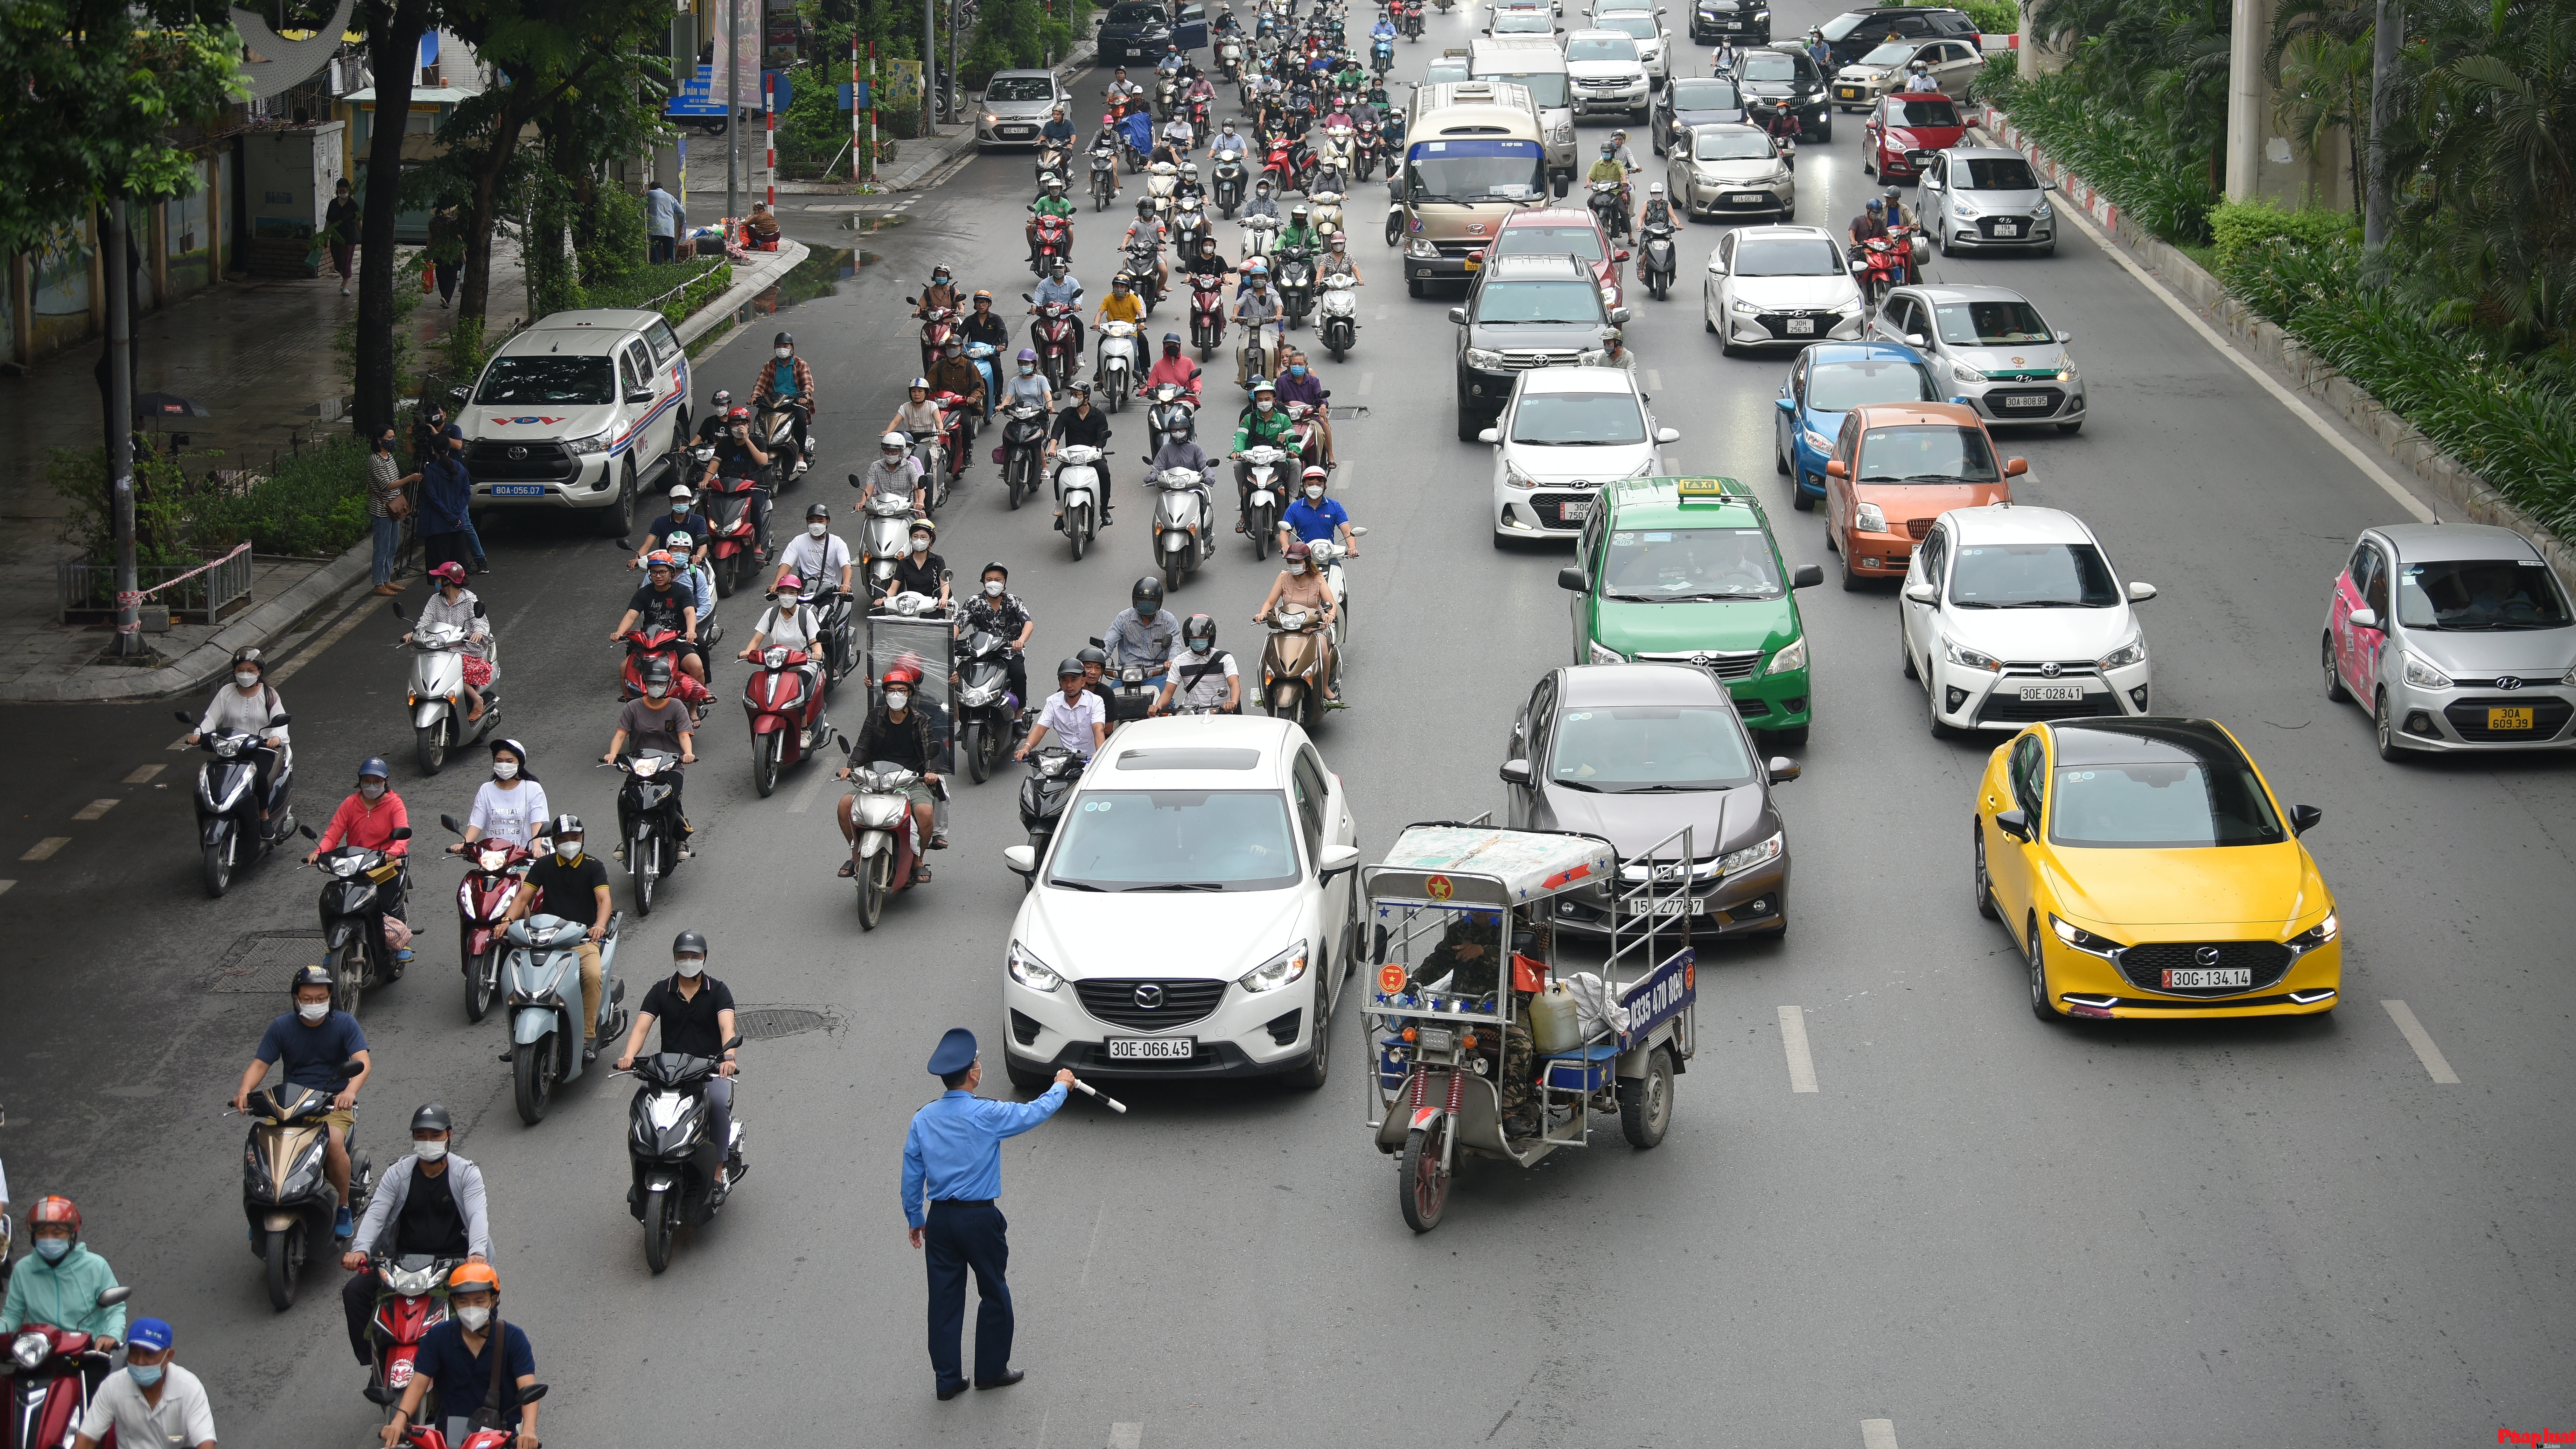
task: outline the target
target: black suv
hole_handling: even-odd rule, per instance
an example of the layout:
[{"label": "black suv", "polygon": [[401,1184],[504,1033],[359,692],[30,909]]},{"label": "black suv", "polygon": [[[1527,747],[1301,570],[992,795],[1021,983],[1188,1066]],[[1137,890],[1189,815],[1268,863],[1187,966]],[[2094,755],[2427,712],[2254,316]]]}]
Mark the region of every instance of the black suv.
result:
[{"label": "black suv", "polygon": [[1743,44],[1767,44],[1773,39],[1771,0],[1693,0],[1688,36],[1694,43],[1709,44],[1722,39],[1732,39]]},{"label": "black suv", "polygon": [[1975,22],[1964,12],[1956,9],[1904,6],[1889,6],[1846,12],[1827,22],[1820,28],[1837,68],[1851,64],[1887,40],[1962,39],[1976,46],[1980,32]]},{"label": "black suv", "polygon": [[1748,102],[1784,103],[1800,116],[1804,141],[1831,141],[1834,109],[1828,97],[1828,77],[1807,53],[1793,45],[1783,43],[1775,46],[1746,48],[1736,66],[1739,89]]},{"label": "black suv", "polygon": [[1206,47],[1209,42],[1205,5],[1196,0],[1175,7],[1151,0],[1124,0],[1110,7],[1097,32],[1095,65],[1105,68],[1133,60],[1150,67],[1161,59],[1168,46],[1176,46],[1185,53]]},{"label": "black suv", "polygon": [[1508,255],[1489,258],[1466,305],[1450,309],[1450,320],[1459,326],[1456,365],[1457,430],[1460,441],[1475,441],[1482,430],[1494,424],[1511,395],[1516,374],[1543,366],[1598,364],[1607,328],[1628,321],[1626,308],[1605,309],[1599,282],[1590,264],[1570,255]]}]

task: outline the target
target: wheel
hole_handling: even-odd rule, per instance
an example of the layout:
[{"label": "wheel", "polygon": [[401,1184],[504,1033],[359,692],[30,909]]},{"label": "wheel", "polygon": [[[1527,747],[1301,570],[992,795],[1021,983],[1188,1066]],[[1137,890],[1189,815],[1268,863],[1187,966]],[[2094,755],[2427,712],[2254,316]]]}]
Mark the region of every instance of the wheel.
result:
[{"label": "wheel", "polygon": [[1784,420],[1780,427],[1775,430],[1775,474],[1787,477],[1791,471],[1787,448],[1787,424]]},{"label": "wheel", "polygon": [[2074,435],[2080,433],[2083,426],[2083,419],[2072,422],[2063,422],[2056,425],[2061,435]]},{"label": "wheel", "polygon": [[1703,326],[1704,332],[1713,335],[1717,333],[1713,315],[1710,311],[1704,297],[1703,306]]},{"label": "wheel", "polygon": [[219,899],[226,893],[231,880],[237,831],[226,831],[216,843],[203,846],[201,869],[203,884],[209,897]]},{"label": "wheel", "polygon": [[1618,1081],[1622,1137],[1633,1147],[1645,1151],[1660,1145],[1670,1125],[1673,1100],[1673,1073],[1669,1047],[1657,1047],[1650,1053],[1645,1077]]},{"label": "wheel", "polygon": [[990,765],[986,757],[986,741],[994,732],[978,723],[970,722],[961,728],[960,748],[965,757],[969,775],[973,783],[980,784],[989,779]]},{"label": "wheel", "polygon": [[1857,573],[1854,568],[1850,551],[1848,547],[1836,549],[1839,559],[1841,588],[1846,592],[1860,592],[1864,587],[1864,581]]},{"label": "wheel", "polygon": [[542,1121],[550,1107],[554,1077],[549,1068],[557,1047],[557,1037],[550,1032],[535,1042],[519,1044],[513,1052],[513,1091],[515,1107],[524,1124],[534,1126]]},{"label": "wheel", "polygon": [[415,728],[416,759],[424,774],[437,775],[446,761],[449,744],[448,738],[450,721],[443,718],[431,724]]},{"label": "wheel", "polygon": [[366,965],[364,940],[363,934],[353,939],[334,964],[335,985],[333,1006],[355,1017],[359,1009],[365,982]]},{"label": "wheel", "polygon": [[465,1001],[469,1022],[481,1022],[499,995],[500,946],[494,942],[481,954],[468,959],[465,966]]},{"label": "wheel", "polygon": [[1830,110],[1821,117],[1817,134],[1817,138],[1822,141],[1831,141],[1833,133],[1833,117]]},{"label": "wheel", "polygon": [[1805,492],[1804,488],[1793,483],[1791,502],[1793,510],[1803,512],[1812,512],[1816,506],[1816,499]]},{"label": "wheel", "polygon": [[1314,1017],[1313,1046],[1309,1057],[1290,1078],[1291,1085],[1301,1090],[1314,1091],[1326,1086],[1330,1064],[1330,1040],[1331,1030],[1330,1003],[1323,983],[1326,977],[1319,976],[1311,1009]]},{"label": "wheel", "polygon": [[650,1271],[657,1275],[665,1271],[669,1264],[672,1245],[680,1215],[679,1205],[667,1189],[647,1192],[642,1213],[645,1254]]},{"label": "wheel", "polygon": [[890,841],[886,848],[867,860],[860,872],[857,886],[859,915],[863,930],[873,930],[880,920],[890,886],[894,850]]},{"label": "wheel", "polygon": [[2396,743],[2396,738],[2385,692],[2381,691],[2376,695],[2373,710],[2374,744],[2380,759],[2393,763],[2402,763],[2410,760],[2410,754]]},{"label": "wheel", "polygon": [[1177,555],[1167,555],[1161,570],[1166,594],[1176,592],[1179,588],[1186,572]]},{"label": "wheel", "polygon": [[1078,561],[1083,557],[1090,531],[1089,511],[1087,507],[1078,506],[1068,510],[1065,516],[1065,526],[1073,560]]},{"label": "wheel", "polygon": [[306,1228],[299,1222],[289,1228],[270,1230],[266,1242],[266,1287],[273,1309],[282,1313],[293,1306],[306,1256]]},{"label": "wheel", "polygon": [[1973,869],[1972,886],[1975,906],[1980,916],[1989,920],[2000,919],[1987,866],[1985,841],[1981,822],[1972,816]]},{"label": "wheel", "polygon": [[2352,696],[2341,677],[2334,656],[2333,640],[2331,633],[2321,635],[2322,668],[2325,684],[2325,694],[2329,701],[2340,703],[2351,702]]},{"label": "wheel", "polygon": [[598,530],[600,536],[611,538],[625,537],[633,531],[636,493],[636,481],[631,458],[623,469],[618,495],[611,505],[603,511]]},{"label": "wheel", "polygon": [[770,797],[776,787],[783,747],[781,731],[774,732],[758,737],[752,751],[752,768],[756,792],[762,798]]},{"label": "wheel", "polygon": [[1927,728],[1931,738],[1944,742],[1955,737],[1960,732],[1940,719],[1936,694],[1937,684],[1927,681],[1925,692]]},{"label": "wheel", "polygon": [[741,562],[747,556],[739,552],[717,560],[712,570],[717,596],[721,598],[730,597],[738,585]]},{"label": "wheel", "polygon": [[1265,558],[1278,529],[1278,513],[1275,505],[1261,505],[1256,509],[1252,520],[1256,561]]},{"label": "wheel", "polygon": [[1456,433],[1459,441],[1472,443],[1479,441],[1479,435],[1485,425],[1461,406],[1456,415]]},{"label": "wheel", "polygon": [[1024,455],[1018,455],[1010,458],[1006,465],[1005,476],[1009,510],[1015,511],[1020,507],[1026,490],[1024,480],[1030,466]]},{"label": "wheel", "polygon": [[639,916],[650,916],[653,889],[659,873],[654,855],[655,838],[640,830],[628,843],[628,864]]},{"label": "wheel", "polygon": [[1410,1131],[1399,1156],[1399,1196],[1404,1219],[1413,1231],[1424,1234],[1440,1225],[1451,1180],[1440,1162],[1449,1120],[1444,1116],[1435,1118],[1429,1127]]},{"label": "wheel", "polygon": [[2031,1010],[2040,1021],[2054,1023],[2060,1019],[2060,1013],[2054,1008],[2048,988],[2040,928],[2034,916],[2028,923],[2027,970]]}]

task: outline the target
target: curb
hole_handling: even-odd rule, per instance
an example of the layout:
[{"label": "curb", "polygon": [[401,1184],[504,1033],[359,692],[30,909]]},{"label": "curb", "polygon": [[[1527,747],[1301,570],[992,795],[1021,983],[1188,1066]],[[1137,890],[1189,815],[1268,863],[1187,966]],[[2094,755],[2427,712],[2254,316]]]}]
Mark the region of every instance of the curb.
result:
[{"label": "curb", "polygon": [[[0,686],[0,703],[53,703],[142,701],[196,691],[225,670],[237,648],[266,646],[372,573],[373,537],[362,540],[278,596],[258,606],[174,663],[149,671],[100,671],[100,676],[38,686],[19,682]],[[674,332],[684,348],[731,319],[737,310],[807,258],[807,246],[783,239],[777,254],[759,254],[760,261],[747,269],[738,262],[735,286],[685,320]]]},{"label": "curb", "polygon": [[2524,513],[2403,418],[2311,354],[2298,340],[2230,295],[2220,281],[2191,258],[2140,227],[2073,173],[2050,159],[1999,110],[1979,102],[1974,109],[1981,127],[1999,143],[2020,152],[2131,252],[2173,292],[2298,391],[2334,410],[2402,472],[2420,481],[2428,494],[2456,510],[2454,520],[2508,528],[2530,542],[2566,586],[2576,590],[2576,548]]}]

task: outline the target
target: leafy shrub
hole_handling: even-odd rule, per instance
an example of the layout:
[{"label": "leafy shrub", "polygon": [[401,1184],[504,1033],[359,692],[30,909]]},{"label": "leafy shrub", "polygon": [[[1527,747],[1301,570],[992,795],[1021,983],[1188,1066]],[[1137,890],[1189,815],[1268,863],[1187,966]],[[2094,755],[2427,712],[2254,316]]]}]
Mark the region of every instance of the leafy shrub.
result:
[{"label": "leafy shrub", "polygon": [[223,494],[201,488],[187,496],[188,540],[199,548],[216,549],[247,539],[257,553],[307,557],[335,555],[367,535],[370,526],[365,506],[367,444],[345,433],[278,459],[274,473],[239,494]]},{"label": "leafy shrub", "polygon": [[2063,74],[2010,86],[2010,119],[2048,154],[2166,241],[2197,241],[2207,236],[2209,211],[2217,201],[2205,171],[2196,165],[2178,164],[2147,127],[2095,101]]},{"label": "leafy shrub", "polygon": [[[593,203],[584,218],[590,230],[578,256],[585,291],[596,298],[647,267],[647,220],[641,199],[616,182],[604,182],[596,187]],[[621,305],[593,301],[591,305]]]},{"label": "leafy shrub", "polygon": [[588,306],[603,308],[635,308],[653,304],[674,327],[728,289],[732,284],[731,263],[727,259],[691,257],[659,265],[640,266],[621,280],[588,289]]},{"label": "leafy shrub", "polygon": [[2224,202],[2208,214],[2216,261],[2223,269],[2248,247],[2275,240],[2285,240],[2307,246],[2323,246],[2341,239],[2353,228],[2350,214],[2333,209],[2308,207],[2290,211],[2259,195],[2248,202]]}]

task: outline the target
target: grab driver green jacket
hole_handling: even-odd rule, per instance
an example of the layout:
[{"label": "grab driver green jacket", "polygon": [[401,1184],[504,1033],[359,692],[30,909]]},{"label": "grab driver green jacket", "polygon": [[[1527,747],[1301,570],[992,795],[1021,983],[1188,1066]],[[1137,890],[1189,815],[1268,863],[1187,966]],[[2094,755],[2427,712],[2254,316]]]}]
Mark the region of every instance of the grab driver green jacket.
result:
[{"label": "grab driver green jacket", "polygon": [[1266,415],[1254,410],[1245,414],[1234,434],[1231,451],[1239,452],[1258,443],[1265,443],[1284,448],[1291,446],[1283,440],[1289,430],[1290,423],[1284,408],[1275,408]]}]

